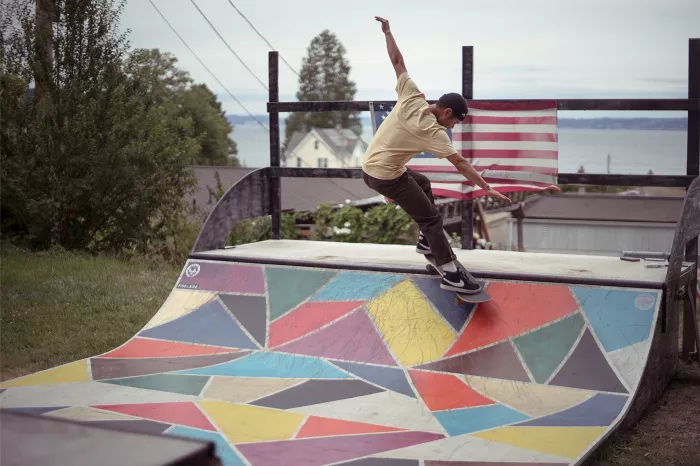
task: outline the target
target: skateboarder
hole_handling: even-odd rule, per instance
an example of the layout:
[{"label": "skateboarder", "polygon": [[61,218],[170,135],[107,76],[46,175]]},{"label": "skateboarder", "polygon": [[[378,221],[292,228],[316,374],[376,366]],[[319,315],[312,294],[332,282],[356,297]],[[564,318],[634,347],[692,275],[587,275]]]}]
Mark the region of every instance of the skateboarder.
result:
[{"label": "skateboarder", "polygon": [[439,158],[447,158],[463,176],[483,189],[487,195],[502,199],[510,204],[510,199],[490,187],[468,162],[453,147],[446,130],[465,118],[468,111],[466,100],[458,93],[442,94],[437,104],[428,105],[424,95],[409,76],[401,54],[393,38],[388,20],[380,17],[374,17],[380,23],[385,36],[388,53],[396,73],[398,99],[396,105],[377,130],[363,158],[363,179],[367,186],[390,199],[406,211],[418,225],[420,233],[416,249],[418,253],[433,255],[438,266],[442,266],[444,273],[440,288],[461,293],[478,293],[482,288],[474,278],[460,270],[455,262],[456,257],[444,233],[442,217],[435,206],[429,179],[404,165],[419,152],[431,152]]}]

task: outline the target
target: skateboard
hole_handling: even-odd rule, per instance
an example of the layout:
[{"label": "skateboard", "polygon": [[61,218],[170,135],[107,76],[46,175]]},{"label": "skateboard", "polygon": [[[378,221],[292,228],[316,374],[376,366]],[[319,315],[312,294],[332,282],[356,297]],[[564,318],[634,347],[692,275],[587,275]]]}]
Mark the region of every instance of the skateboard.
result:
[{"label": "skateboard", "polygon": [[[482,303],[491,300],[491,297],[485,292],[484,287],[485,283],[483,281],[479,281],[482,288],[478,293],[471,294],[455,292],[457,301],[472,303]],[[430,263],[426,265],[426,269],[429,273],[434,274],[443,275],[441,266],[440,268],[435,264],[434,257],[430,254],[425,254],[425,258]],[[455,260],[455,262],[460,268],[466,272],[466,269],[459,261]]]}]

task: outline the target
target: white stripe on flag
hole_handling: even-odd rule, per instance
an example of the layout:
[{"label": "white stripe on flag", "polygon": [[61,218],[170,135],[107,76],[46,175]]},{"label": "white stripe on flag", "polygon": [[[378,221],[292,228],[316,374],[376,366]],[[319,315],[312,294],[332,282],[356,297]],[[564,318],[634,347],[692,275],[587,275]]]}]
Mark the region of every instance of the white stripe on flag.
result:
[{"label": "white stripe on flag", "polygon": [[503,110],[499,111],[485,110],[469,107],[468,114],[472,116],[482,116],[505,117],[552,117],[557,115],[557,109],[547,110],[536,110],[531,111],[523,110]]},{"label": "white stripe on flag", "polygon": [[484,149],[501,150],[538,150],[557,151],[557,142],[537,141],[453,141],[453,147],[457,150]]},{"label": "white stripe on flag", "polygon": [[[504,179],[517,181],[520,180],[548,184],[556,184],[558,179],[554,176],[529,172],[494,171],[488,170],[479,174],[486,180],[493,179]],[[458,173],[444,173],[424,172],[423,174],[432,182],[436,182],[440,183],[447,182],[466,182],[467,180],[464,176]]]},{"label": "white stripe on flag", "polygon": [[549,125],[543,124],[539,125],[529,124],[464,124],[457,132],[463,133],[474,132],[514,133],[546,133],[555,134],[557,133],[557,129],[556,125]]},{"label": "white stripe on flag", "polygon": [[[473,159],[467,159],[472,166],[487,167],[497,165],[523,167],[558,168],[558,162],[556,159],[516,158],[477,158]],[[446,159],[439,159],[436,157],[430,157],[428,158],[413,158],[407,164],[407,166],[421,166],[444,167],[456,170],[453,164]]]}]

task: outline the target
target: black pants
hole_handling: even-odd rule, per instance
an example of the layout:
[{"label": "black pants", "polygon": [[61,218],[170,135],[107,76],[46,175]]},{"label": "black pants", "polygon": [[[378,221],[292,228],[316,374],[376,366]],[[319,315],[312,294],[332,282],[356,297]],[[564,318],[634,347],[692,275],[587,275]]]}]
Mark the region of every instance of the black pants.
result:
[{"label": "black pants", "polygon": [[363,172],[363,180],[368,187],[389,198],[398,205],[417,223],[420,230],[426,238],[437,265],[443,265],[456,259],[449,242],[445,236],[443,228],[443,220],[435,205],[430,182],[427,177],[407,167],[407,171],[397,178],[389,180],[382,180],[374,178]]}]

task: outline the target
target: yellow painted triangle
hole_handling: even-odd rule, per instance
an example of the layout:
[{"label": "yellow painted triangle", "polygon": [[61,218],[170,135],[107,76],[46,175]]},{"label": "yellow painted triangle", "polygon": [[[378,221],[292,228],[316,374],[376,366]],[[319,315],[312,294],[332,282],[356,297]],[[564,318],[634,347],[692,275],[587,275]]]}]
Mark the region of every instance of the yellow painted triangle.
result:
[{"label": "yellow painted triangle", "polygon": [[514,427],[510,426],[472,434],[472,436],[539,452],[574,459],[584,451],[593,446],[595,441],[606,431],[607,427]]},{"label": "yellow painted triangle", "polygon": [[64,365],[49,369],[5,382],[0,384],[0,388],[6,388],[39,385],[48,385],[66,383],[89,381],[88,366],[88,359],[84,359]]},{"label": "yellow painted triangle", "polygon": [[215,294],[211,292],[175,289],[171,293],[160,309],[146,325],[143,330],[150,328],[169,322],[192,312],[211,300],[215,298]]},{"label": "yellow painted triangle", "polygon": [[296,413],[248,405],[236,404],[221,401],[207,400],[197,402],[228,440],[233,443],[259,442],[291,439],[306,416],[305,414]]},{"label": "yellow painted triangle", "polygon": [[545,416],[580,404],[596,394],[596,392],[585,390],[523,382],[482,377],[469,375],[460,377],[465,383],[478,392],[500,403],[513,408],[533,417]]},{"label": "yellow painted triangle", "polygon": [[375,325],[382,335],[390,350],[400,363],[405,366],[413,366],[433,361],[440,358],[456,338],[456,335],[448,324],[436,313],[417,288],[409,281],[403,281],[375,299],[367,303],[366,307]]}]

